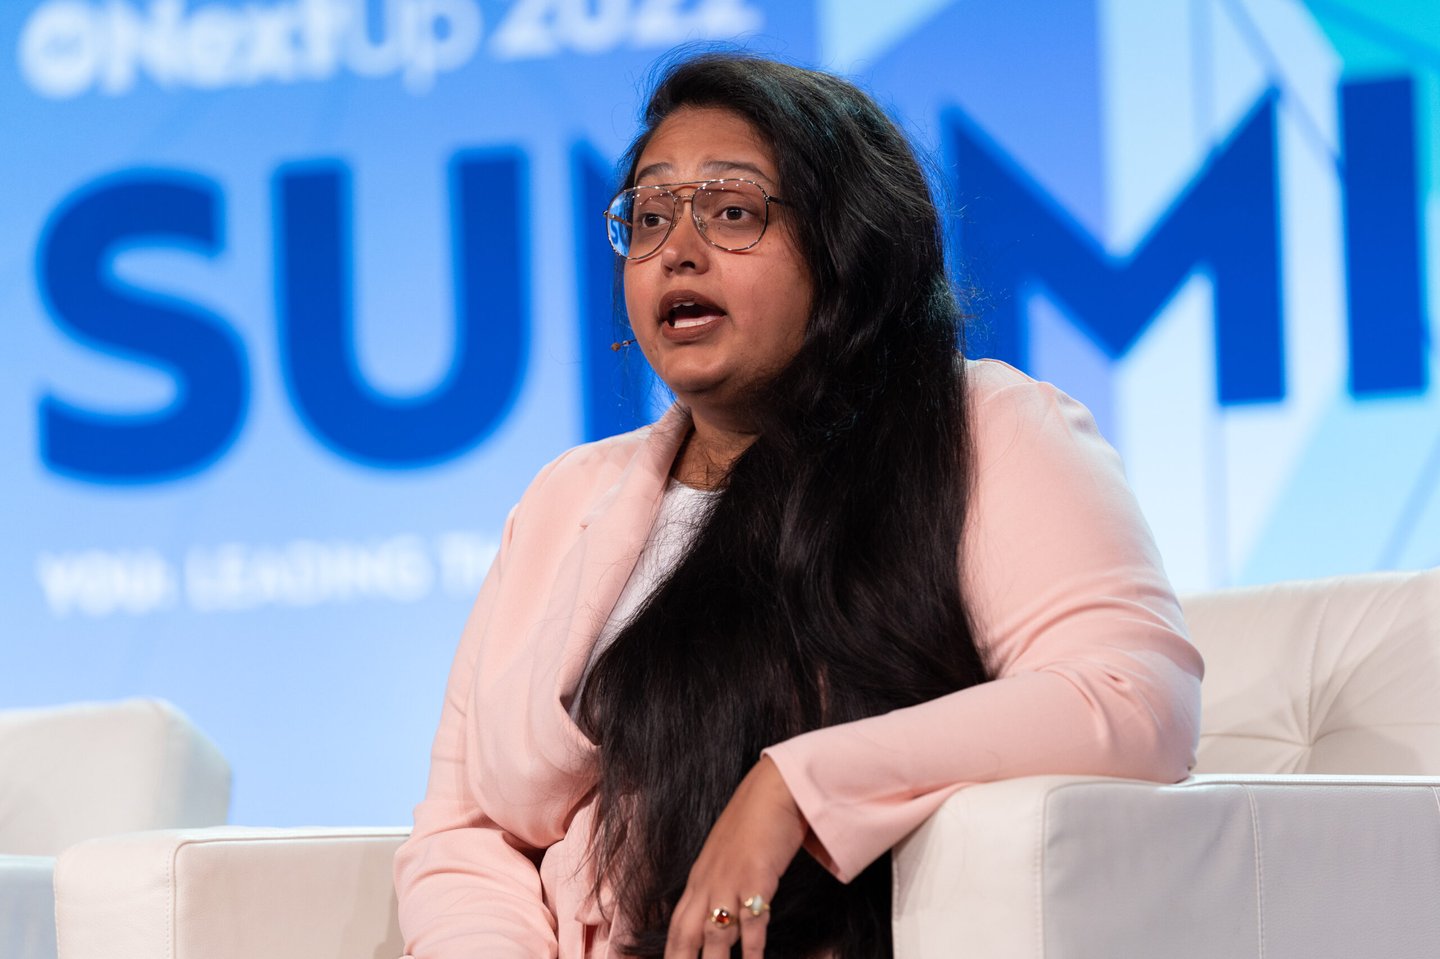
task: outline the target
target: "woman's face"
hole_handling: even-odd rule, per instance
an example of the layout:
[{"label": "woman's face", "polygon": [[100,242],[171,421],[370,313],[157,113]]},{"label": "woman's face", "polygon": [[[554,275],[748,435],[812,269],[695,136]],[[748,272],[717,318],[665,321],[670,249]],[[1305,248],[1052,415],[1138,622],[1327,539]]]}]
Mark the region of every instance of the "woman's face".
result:
[{"label": "woman's face", "polygon": [[[624,270],[625,301],[634,337],[658,376],[697,415],[719,420],[743,419],[745,391],[781,369],[801,347],[812,300],[812,284],[808,268],[792,242],[787,221],[798,215],[794,208],[771,203],[769,226],[759,244],[741,252],[728,252],[712,246],[697,230],[688,203],[683,203],[672,232],[654,256],[626,263]],[[732,177],[757,181],[770,196],[786,197],[772,154],[747,121],[724,108],[680,108],[660,124],[638,159],[635,185],[678,184]],[[671,188],[683,195],[689,189]]]}]

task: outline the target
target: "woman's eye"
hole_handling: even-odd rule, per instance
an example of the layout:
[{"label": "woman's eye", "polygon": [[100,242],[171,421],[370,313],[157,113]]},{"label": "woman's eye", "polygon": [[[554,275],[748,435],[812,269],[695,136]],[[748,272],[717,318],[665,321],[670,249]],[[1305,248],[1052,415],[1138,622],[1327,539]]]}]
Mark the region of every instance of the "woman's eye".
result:
[{"label": "woman's eye", "polygon": [[718,206],[711,211],[705,214],[705,219],[710,222],[728,225],[743,225],[751,223],[759,214],[744,203],[731,203]]},{"label": "woman's eye", "polygon": [[646,229],[655,229],[663,226],[665,222],[665,217],[659,213],[649,212],[639,214],[636,220],[636,225],[641,228]]}]

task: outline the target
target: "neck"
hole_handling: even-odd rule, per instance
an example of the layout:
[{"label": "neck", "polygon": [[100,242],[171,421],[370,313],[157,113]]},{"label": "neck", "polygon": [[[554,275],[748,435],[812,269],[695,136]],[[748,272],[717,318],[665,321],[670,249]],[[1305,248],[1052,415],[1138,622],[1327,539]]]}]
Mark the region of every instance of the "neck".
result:
[{"label": "neck", "polygon": [[722,484],[736,458],[754,441],[756,434],[737,424],[710,418],[692,410],[692,430],[684,442],[676,459],[673,474],[678,481],[692,487],[714,489]]}]

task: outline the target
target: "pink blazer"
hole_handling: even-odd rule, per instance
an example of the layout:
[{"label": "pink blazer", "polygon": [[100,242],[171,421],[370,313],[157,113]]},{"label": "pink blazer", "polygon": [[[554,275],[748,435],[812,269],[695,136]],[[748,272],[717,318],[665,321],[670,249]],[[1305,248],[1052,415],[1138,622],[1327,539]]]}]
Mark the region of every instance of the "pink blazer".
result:
[{"label": "pink blazer", "polygon": [[[850,879],[924,821],[950,795],[967,784],[1035,774],[1096,774],[1166,781],[1183,779],[1194,759],[1202,662],[1186,637],[1181,614],[1119,461],[1084,408],[1061,392],[996,361],[968,364],[976,434],[975,493],[959,563],[963,585],[996,680],[913,707],[800,735],[768,749],[811,827],[807,850],[843,881]],[[414,832],[395,858],[401,929],[413,959],[607,956],[620,937],[607,889],[595,902],[585,854],[592,818],[595,748],[571,721],[566,708],[597,635],[615,604],[651,527],[689,415],[677,407],[651,427],[570,450],[541,471],[507,520],[500,550],[464,631],[449,679],[425,799],[416,807]]]}]

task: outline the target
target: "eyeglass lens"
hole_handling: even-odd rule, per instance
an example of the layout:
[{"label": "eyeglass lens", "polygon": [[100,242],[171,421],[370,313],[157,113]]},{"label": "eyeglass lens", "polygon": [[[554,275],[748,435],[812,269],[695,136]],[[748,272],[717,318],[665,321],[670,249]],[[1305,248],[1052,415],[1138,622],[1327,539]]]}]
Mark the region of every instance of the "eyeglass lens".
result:
[{"label": "eyeglass lens", "polygon": [[655,252],[670,234],[682,200],[690,200],[696,225],[702,235],[714,246],[730,251],[748,249],[759,241],[766,227],[767,208],[765,195],[758,185],[742,180],[720,180],[696,188],[690,196],[678,195],[662,187],[636,187],[621,192],[613,201],[606,219],[610,242],[618,253],[632,259],[647,256]]}]

